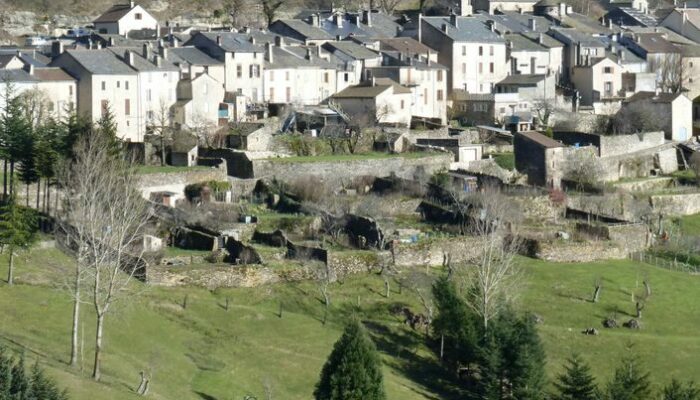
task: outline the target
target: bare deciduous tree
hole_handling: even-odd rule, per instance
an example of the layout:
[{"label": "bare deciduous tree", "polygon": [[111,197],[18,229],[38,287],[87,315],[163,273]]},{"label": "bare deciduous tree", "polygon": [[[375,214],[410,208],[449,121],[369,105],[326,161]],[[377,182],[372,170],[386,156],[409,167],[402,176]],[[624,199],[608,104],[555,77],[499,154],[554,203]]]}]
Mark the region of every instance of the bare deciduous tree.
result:
[{"label": "bare deciduous tree", "polygon": [[172,121],[170,108],[162,98],[158,107],[152,118],[149,119],[147,128],[150,132],[159,137],[160,141],[161,166],[165,166],[166,154],[166,146],[172,143],[172,135],[173,131],[171,122]]},{"label": "bare deciduous tree", "polygon": [[651,58],[648,67],[648,72],[653,72],[657,74],[657,85],[661,91],[671,93],[680,93],[686,86],[695,73],[692,62],[683,59],[682,54],[667,54],[658,58]]},{"label": "bare deciduous tree", "polygon": [[585,185],[593,185],[599,182],[604,170],[597,156],[588,149],[580,149],[568,157],[564,166],[563,177],[571,181],[577,182],[581,187]]},{"label": "bare deciduous tree", "polygon": [[690,169],[694,172],[695,176],[698,186],[700,186],[700,152],[694,152],[692,156],[690,158],[689,163]]},{"label": "bare deciduous tree", "polygon": [[104,331],[106,316],[113,310],[115,303],[132,295],[130,287],[135,274],[141,272],[144,229],[149,215],[146,203],[136,189],[136,177],[129,163],[114,156],[108,140],[100,135],[90,135],[76,145],[74,160],[64,175],[65,201],[62,221],[72,246],[78,255],[76,273],[76,304],[82,297],[79,292],[81,279],[85,281],[90,302],[95,311],[96,321],[95,351],[92,377],[96,380],[100,380]]}]

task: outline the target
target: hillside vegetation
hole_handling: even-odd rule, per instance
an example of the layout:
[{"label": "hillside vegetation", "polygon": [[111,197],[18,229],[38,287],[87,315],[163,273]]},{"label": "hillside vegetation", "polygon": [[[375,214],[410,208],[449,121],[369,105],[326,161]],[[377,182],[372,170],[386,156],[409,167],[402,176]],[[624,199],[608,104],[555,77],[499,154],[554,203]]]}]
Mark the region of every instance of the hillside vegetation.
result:
[{"label": "hillside vegetation", "polygon": [[[383,357],[388,396],[393,399],[459,398],[457,393],[448,391],[449,382],[443,382],[433,353],[425,346],[422,333],[412,331],[390,312],[399,303],[420,311],[416,298],[406,290],[399,294],[395,285],[389,298],[383,296],[383,279],[376,275],[360,275],[331,286],[332,307],[328,323],[323,326],[323,307],[317,287],[312,283],[211,291],[197,288],[150,288],[139,284],[134,289],[143,293],[132,302],[123,305],[107,325],[103,383],[93,383],[89,378],[92,331],[89,306],[85,305],[84,371],[74,371],[67,368],[71,310],[69,297],[60,289],[68,277],[71,260],[55,249],[34,251],[18,260],[16,287],[0,286],[0,341],[16,351],[24,351],[29,359],[38,359],[59,382],[70,391],[72,399],[93,399],[136,398],[132,390],[139,384],[138,371],[151,371],[153,378],[150,397],[157,399],[239,399],[248,394],[262,396],[266,388],[272,388],[274,398],[309,399],[321,367],[341,331],[343,321],[353,313],[363,317]],[[700,365],[694,355],[700,354],[700,309],[695,306],[700,278],[627,261],[580,264],[553,264],[521,258],[529,282],[521,297],[521,306],[543,317],[539,328],[546,346],[550,376],[560,370],[562,362],[573,350],[583,354],[601,380],[607,380],[620,357],[630,345],[642,357],[657,383],[667,383],[672,376],[688,379],[700,376]],[[600,321],[616,312],[619,320],[624,322],[634,310],[630,293],[640,289],[643,279],[650,280],[654,293],[645,310],[642,331],[623,329],[605,330]],[[599,304],[590,302],[595,277],[603,277],[604,287]],[[594,326],[602,332],[599,336],[584,336],[580,330]],[[230,310],[224,310],[226,298],[230,299]],[[6,260],[1,257],[3,275]],[[181,306],[187,296],[187,307]]]}]

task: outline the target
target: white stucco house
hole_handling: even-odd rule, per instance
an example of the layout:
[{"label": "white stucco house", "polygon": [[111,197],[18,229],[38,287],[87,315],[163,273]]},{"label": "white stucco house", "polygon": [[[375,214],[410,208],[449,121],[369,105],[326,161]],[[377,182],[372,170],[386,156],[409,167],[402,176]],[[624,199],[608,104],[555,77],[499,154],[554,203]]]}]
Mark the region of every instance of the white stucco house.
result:
[{"label": "white stucco house", "polygon": [[389,79],[378,78],[371,80],[364,84],[349,87],[331,97],[331,101],[342,109],[354,122],[364,118],[367,124],[396,124],[406,126],[410,124],[412,115],[412,91]]},{"label": "white stucco house", "polygon": [[98,33],[105,34],[127,35],[130,31],[135,30],[149,29],[156,30],[158,27],[158,21],[142,7],[131,0],[128,4],[115,4],[103,14],[93,21],[95,29]]}]

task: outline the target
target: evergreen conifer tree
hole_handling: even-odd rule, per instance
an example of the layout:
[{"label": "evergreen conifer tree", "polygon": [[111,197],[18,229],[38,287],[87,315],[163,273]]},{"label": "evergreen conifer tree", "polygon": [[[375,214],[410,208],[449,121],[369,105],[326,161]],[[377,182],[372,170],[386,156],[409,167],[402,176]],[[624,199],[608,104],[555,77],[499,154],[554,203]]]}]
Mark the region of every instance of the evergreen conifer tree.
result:
[{"label": "evergreen conifer tree", "polygon": [[578,354],[573,354],[567,361],[565,367],[565,372],[559,375],[555,384],[557,392],[553,397],[556,400],[595,400],[599,399],[598,389],[594,378],[591,373],[590,366],[583,361]]},{"label": "evergreen conifer tree", "polygon": [[9,400],[10,396],[10,391],[12,380],[12,367],[14,362],[12,357],[8,354],[4,347],[0,347],[0,400]]},{"label": "evergreen conifer tree", "polygon": [[320,380],[317,385],[314,394],[316,400],[383,400],[387,398],[384,390],[381,361],[374,344],[359,321],[354,320],[347,325],[341,338],[335,343],[334,348],[321,372]]},{"label": "evergreen conifer tree", "polygon": [[679,381],[674,378],[671,383],[667,385],[663,388],[662,395],[662,400],[696,400],[700,399],[700,390],[693,382],[689,382],[685,384]]},{"label": "evergreen conifer tree", "polygon": [[12,370],[12,376],[10,388],[10,394],[11,398],[23,400],[28,391],[30,386],[30,382],[29,378],[26,373],[25,369],[25,365],[24,356],[20,354],[19,360],[13,365]]},{"label": "evergreen conifer tree", "polygon": [[620,366],[615,370],[613,378],[607,385],[605,394],[607,399],[612,400],[652,400],[652,394],[651,385],[649,381],[649,373],[643,370],[638,359],[633,356],[627,356],[622,359]]},{"label": "evergreen conifer tree", "polygon": [[37,228],[35,216],[34,212],[28,208],[24,208],[18,205],[14,194],[11,194],[4,205],[0,209],[0,244],[7,246],[9,253],[8,284],[12,286],[14,278],[14,263],[15,251],[19,248],[28,248],[35,241]]}]

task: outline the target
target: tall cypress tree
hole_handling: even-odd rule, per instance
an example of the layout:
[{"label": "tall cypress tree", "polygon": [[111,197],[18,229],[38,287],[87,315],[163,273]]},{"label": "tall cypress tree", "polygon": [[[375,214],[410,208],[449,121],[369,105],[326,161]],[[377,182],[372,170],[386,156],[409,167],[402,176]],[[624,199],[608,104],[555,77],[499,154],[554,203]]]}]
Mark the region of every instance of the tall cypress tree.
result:
[{"label": "tall cypress tree", "polygon": [[26,206],[29,207],[29,186],[39,180],[39,174],[37,169],[36,156],[36,147],[37,143],[34,130],[30,127],[23,136],[18,138],[18,157],[17,161],[19,162],[17,169],[19,179],[25,184],[26,190]]},{"label": "tall cypress tree", "polygon": [[582,360],[578,354],[573,354],[567,361],[564,372],[558,376],[557,381],[554,385],[558,392],[553,396],[553,400],[595,400],[599,399],[598,388],[591,373],[589,365]]},{"label": "tall cypress tree", "polygon": [[649,381],[649,373],[643,370],[639,360],[633,356],[624,356],[620,365],[615,371],[612,379],[607,386],[605,395],[608,400],[652,400],[652,395],[651,385]]},{"label": "tall cypress tree", "polygon": [[12,382],[12,367],[14,362],[11,356],[9,355],[4,347],[0,347],[0,400],[8,400],[10,397],[10,390]]},{"label": "tall cypress tree", "polygon": [[384,389],[381,362],[374,344],[359,321],[354,320],[347,325],[341,338],[335,343],[334,348],[321,372],[320,379],[314,392],[315,399],[320,400],[385,400],[386,396]]},{"label": "tall cypress tree", "polygon": [[28,248],[35,241],[36,237],[37,225],[34,212],[30,209],[19,206],[16,202],[15,194],[11,194],[4,205],[0,209],[0,244],[8,246],[9,256],[8,277],[7,281],[9,285],[13,285],[14,263],[15,251],[19,248]]},{"label": "tall cypress tree", "polygon": [[3,116],[0,120],[0,126],[3,128],[1,134],[3,143],[4,151],[10,164],[9,179],[9,186],[11,192],[13,189],[13,184],[15,163],[21,160],[26,143],[26,137],[32,132],[31,124],[22,108],[21,99],[17,96],[12,97],[12,88],[6,90],[6,96],[11,96],[6,99],[6,105]]},{"label": "tall cypress tree", "polygon": [[674,378],[671,383],[667,385],[663,388],[662,395],[662,400],[696,400],[700,399],[700,389],[692,381],[685,384],[679,381]]}]

